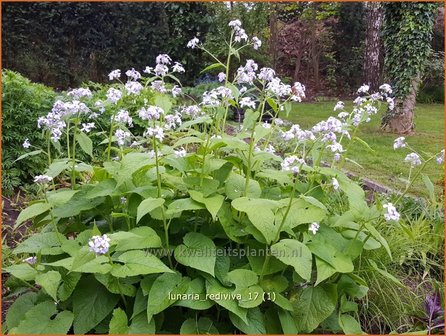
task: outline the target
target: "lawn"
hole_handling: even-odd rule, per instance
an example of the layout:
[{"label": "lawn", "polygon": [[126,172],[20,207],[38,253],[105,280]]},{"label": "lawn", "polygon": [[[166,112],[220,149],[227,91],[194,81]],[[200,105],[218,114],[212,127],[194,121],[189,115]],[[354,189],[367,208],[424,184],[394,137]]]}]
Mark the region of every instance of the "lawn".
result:
[{"label": "lawn", "polygon": [[[399,135],[386,133],[380,131],[380,120],[382,114],[377,114],[369,124],[363,126],[358,136],[369,144],[375,152],[371,152],[357,141],[352,145],[349,151],[349,157],[359,163],[363,168],[349,162],[344,166],[348,171],[360,174],[378,183],[396,190],[402,190],[405,186],[409,166],[404,161],[405,156],[410,152],[406,149],[393,150],[393,141]],[[405,138],[407,142],[420,153],[436,153],[444,148],[444,104],[417,104],[415,115],[416,133]],[[301,103],[294,106],[287,119],[298,124],[303,128],[309,128],[321,120],[338,114],[332,110],[336,101],[329,102]],[[437,193],[442,191],[444,172],[442,166],[433,161],[426,168],[425,172],[437,187]],[[410,190],[413,195],[425,195],[425,188],[422,180],[418,179]],[[351,111],[352,104],[346,104],[347,111]]]}]

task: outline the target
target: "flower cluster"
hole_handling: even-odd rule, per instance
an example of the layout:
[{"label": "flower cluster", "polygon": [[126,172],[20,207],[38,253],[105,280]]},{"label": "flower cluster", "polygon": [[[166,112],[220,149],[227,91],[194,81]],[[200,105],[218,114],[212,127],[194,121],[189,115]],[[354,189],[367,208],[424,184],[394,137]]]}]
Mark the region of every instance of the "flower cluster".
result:
[{"label": "flower cluster", "polygon": [[146,108],[144,108],[144,107],[140,109],[138,113],[140,118],[143,120],[159,120],[162,114],[163,115],[164,115],[164,111],[162,108],[155,106],[150,106]]},{"label": "flower cluster", "polygon": [[34,177],[34,182],[37,183],[42,184],[46,184],[50,182],[53,178],[51,176],[45,175],[39,175]]},{"label": "flower cluster", "polygon": [[388,203],[383,205],[383,208],[385,208],[387,212],[384,214],[384,218],[388,221],[397,221],[400,219],[400,215],[397,211],[395,207],[392,203]]},{"label": "flower cluster", "polygon": [[97,255],[103,255],[107,253],[110,247],[110,238],[105,234],[101,235],[103,236],[97,236],[99,235],[94,236],[90,239],[88,243],[90,251],[95,253]]},{"label": "flower cluster", "polygon": [[320,227],[319,223],[315,222],[314,222],[310,225],[309,230],[314,235],[316,234]]},{"label": "flower cluster", "polygon": [[415,153],[411,153],[407,155],[404,161],[410,164],[412,166],[410,167],[414,167],[422,164],[421,159],[419,155]]},{"label": "flower cluster", "polygon": [[286,158],[285,158],[281,164],[282,170],[287,171],[292,171],[294,175],[295,174],[298,174],[302,165],[306,163],[305,162],[304,160],[294,155],[291,156]]},{"label": "flower cluster", "polygon": [[394,142],[393,146],[394,150],[401,148],[407,147],[406,146],[407,144],[405,142],[405,137],[398,137],[398,138],[394,140]]}]

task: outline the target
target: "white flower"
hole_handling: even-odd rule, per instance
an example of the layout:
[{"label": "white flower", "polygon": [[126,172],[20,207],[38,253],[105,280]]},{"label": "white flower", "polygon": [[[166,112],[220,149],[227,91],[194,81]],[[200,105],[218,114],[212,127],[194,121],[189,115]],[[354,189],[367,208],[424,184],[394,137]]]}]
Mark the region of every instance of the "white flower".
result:
[{"label": "white flower", "polygon": [[301,166],[306,163],[305,162],[303,159],[297,157],[295,155],[285,158],[281,164],[282,170],[287,171],[294,171],[292,172],[296,174],[299,172],[300,166]]},{"label": "white flower", "polygon": [[411,153],[407,155],[404,161],[410,163],[411,166],[414,167],[420,165],[422,163],[419,155],[415,153]]},{"label": "white flower", "polygon": [[268,81],[268,82],[274,79],[275,77],[275,72],[274,70],[270,68],[264,67],[265,68],[261,68],[260,71],[258,75],[258,79],[261,80]]},{"label": "white flower", "polygon": [[186,71],[185,70],[181,63],[177,62],[176,61],[172,67],[172,72],[177,72],[181,73]]},{"label": "white flower", "polygon": [[400,215],[397,211],[395,207],[392,203],[388,203],[383,205],[383,208],[387,209],[387,213],[384,214],[384,218],[388,221],[395,220],[393,221],[398,221],[400,217]]},{"label": "white flower", "polygon": [[127,70],[126,73],[127,77],[133,81],[136,81],[141,78],[141,74],[133,68],[131,70]]},{"label": "white flower", "polygon": [[171,64],[172,59],[171,59],[169,55],[165,54],[161,54],[156,57],[156,63],[159,64]]},{"label": "white flower", "polygon": [[303,97],[304,99],[305,97],[305,86],[303,85],[299,82],[295,82],[292,88],[292,91],[291,100],[301,102]]},{"label": "white flower", "polygon": [[234,28],[232,29],[237,30],[241,28],[241,21],[237,19],[235,20],[233,20],[229,22],[228,26]]},{"label": "white flower", "polygon": [[255,36],[252,39],[253,44],[253,48],[256,50],[257,50],[261,47],[262,43],[260,39]]},{"label": "white flower", "polygon": [[128,124],[129,128],[133,126],[133,120],[130,116],[128,111],[122,109],[118,111],[118,112],[114,117],[114,121],[118,122],[119,123]]},{"label": "white flower", "polygon": [[146,67],[143,71],[144,73],[151,74],[154,69],[155,68],[149,67],[151,66],[146,66]]},{"label": "white flower", "polygon": [[334,189],[337,190],[339,189],[339,183],[337,179],[336,178],[332,178],[332,184]]},{"label": "white flower", "polygon": [[176,85],[172,88],[171,92],[174,98],[175,97],[176,97],[182,93],[182,89],[178,86]]},{"label": "white flower", "polygon": [[122,146],[126,143],[125,142],[131,135],[130,133],[120,129],[117,129],[114,134],[117,139],[118,145]]},{"label": "white flower", "polygon": [[152,89],[161,93],[163,93],[167,92],[167,90],[165,86],[163,81],[160,80],[156,80],[152,82],[151,87]]},{"label": "white flower", "polygon": [[378,88],[383,92],[389,94],[393,93],[392,92],[391,86],[388,84],[383,84]]},{"label": "white flower", "polygon": [[127,199],[125,197],[121,197],[120,200],[121,204],[125,204],[127,201]]},{"label": "white flower", "polygon": [[39,175],[34,177],[34,181],[35,183],[46,184],[50,182],[53,178],[51,176],[45,175]]},{"label": "white flower", "polygon": [[388,108],[391,110],[393,110],[395,106],[395,103],[394,98],[388,97],[387,96],[386,100],[388,104]]},{"label": "white flower", "polygon": [[32,265],[36,263],[37,262],[37,258],[36,256],[33,256],[26,258],[21,261],[24,262],[25,262]]},{"label": "white flower", "polygon": [[139,82],[133,81],[128,81],[125,85],[125,87],[127,91],[129,94],[133,94],[138,95],[143,88],[143,87]]},{"label": "white flower", "polygon": [[439,164],[442,164],[444,161],[444,156],[445,150],[443,149],[440,153],[440,155],[436,158],[436,162]]},{"label": "white flower", "polygon": [[87,88],[78,88],[72,90],[67,93],[68,95],[74,97],[72,98],[78,99],[82,97],[90,97],[92,96],[92,92]]},{"label": "white flower", "polygon": [[338,101],[335,106],[334,109],[334,111],[343,110],[345,107],[344,102],[340,101]]},{"label": "white flower", "polygon": [[176,127],[181,125],[182,123],[181,115],[178,113],[177,113],[173,115],[166,115],[165,120],[166,123],[164,127],[167,130],[171,129],[175,129]]},{"label": "white flower", "polygon": [[164,132],[162,128],[158,126],[153,127],[155,128],[150,127],[145,131],[144,136],[153,136],[157,139],[162,142],[164,137]]},{"label": "white flower", "polygon": [[139,117],[144,120],[159,120],[161,115],[165,114],[164,113],[164,110],[161,108],[157,106],[150,106],[146,108],[144,108],[144,107],[139,110]]},{"label": "white flower", "polygon": [[169,68],[166,65],[162,64],[157,64],[154,69],[155,74],[158,76],[164,76],[169,72]]},{"label": "white flower", "polygon": [[349,114],[350,113],[344,112],[340,112],[338,115],[339,118],[341,119],[345,119]]},{"label": "white flower", "polygon": [[121,70],[117,69],[112,71],[108,74],[109,80],[117,79],[120,78],[121,74]]},{"label": "white flower", "polygon": [[240,93],[241,94],[245,93],[247,91],[247,87],[246,86],[242,86],[244,87],[241,87],[239,91]]},{"label": "white flower", "polygon": [[218,81],[221,82],[225,81],[226,77],[226,74],[222,72],[221,71],[218,75]]},{"label": "white flower", "polygon": [[363,84],[357,91],[358,94],[363,93],[368,93],[369,89],[370,89],[369,85]]},{"label": "white flower", "polygon": [[319,223],[315,222],[314,222],[310,225],[309,230],[309,231],[313,233],[313,235],[315,235],[319,229],[320,227]]},{"label": "white flower", "polygon": [[122,92],[119,90],[114,88],[110,88],[107,92],[106,96],[108,101],[115,104],[120,100],[122,96]]},{"label": "white flower", "polygon": [[402,148],[406,147],[405,138],[406,137],[398,137],[398,138],[394,140],[394,142],[393,146],[394,150],[399,149],[397,148]]},{"label": "white flower", "polygon": [[200,42],[198,38],[194,37],[196,38],[194,38],[187,43],[187,47],[193,49],[197,47],[199,43]]},{"label": "white flower", "polygon": [[275,118],[277,119],[274,119],[274,124],[278,126],[282,126],[284,123],[285,122],[281,119],[279,118]]},{"label": "white flower", "polygon": [[180,157],[185,157],[187,153],[185,149],[183,148],[178,149],[180,150],[174,150],[174,155],[179,158]]},{"label": "white flower", "polygon": [[94,127],[95,129],[95,124],[93,123],[82,123],[83,128],[82,126],[81,131],[87,133],[89,133]]},{"label": "white flower", "polygon": [[240,107],[252,107],[250,108],[255,109],[256,105],[254,101],[250,98],[252,97],[243,97],[239,102]]},{"label": "white flower", "polygon": [[270,129],[271,128],[271,124],[267,123],[269,122],[264,122],[262,125],[262,127],[266,129]]},{"label": "white flower", "polygon": [[181,113],[186,115],[193,119],[200,115],[202,112],[199,106],[195,105],[191,105],[191,106],[184,107],[181,111]]},{"label": "white flower", "polygon": [[28,149],[31,145],[28,138],[26,138],[22,145],[23,148]]},{"label": "white flower", "polygon": [[90,239],[88,243],[90,251],[95,253],[97,255],[103,255],[107,253],[109,249],[110,246],[109,241],[110,243],[110,238],[105,234],[101,236],[94,236]]}]

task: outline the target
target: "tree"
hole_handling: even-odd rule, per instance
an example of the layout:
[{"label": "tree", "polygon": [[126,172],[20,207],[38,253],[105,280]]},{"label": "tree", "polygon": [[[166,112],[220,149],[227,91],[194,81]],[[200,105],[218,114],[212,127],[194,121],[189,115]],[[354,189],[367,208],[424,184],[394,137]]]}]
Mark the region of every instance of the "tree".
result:
[{"label": "tree", "polygon": [[395,109],[388,109],[382,120],[382,128],[386,131],[404,134],[414,132],[414,110],[422,73],[431,50],[430,46],[435,16],[438,6],[434,3],[422,3],[405,2],[401,3],[385,3],[385,16],[383,34],[385,53],[385,66],[390,83],[394,89],[395,99]]},{"label": "tree", "polygon": [[379,2],[367,2],[365,5],[367,12],[367,25],[365,41],[363,69],[364,79],[364,83],[370,85],[371,91],[376,91],[381,83],[381,75],[382,71],[381,66],[381,45],[380,36],[381,28],[384,16],[383,4]]}]

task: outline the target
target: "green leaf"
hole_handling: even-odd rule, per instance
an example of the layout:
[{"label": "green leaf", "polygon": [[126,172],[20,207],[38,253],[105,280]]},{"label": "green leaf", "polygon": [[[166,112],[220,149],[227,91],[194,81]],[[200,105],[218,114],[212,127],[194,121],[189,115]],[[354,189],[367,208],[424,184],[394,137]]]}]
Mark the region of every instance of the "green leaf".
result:
[{"label": "green leaf", "polygon": [[59,313],[52,319],[53,315],[57,313],[56,305],[51,301],[46,301],[38,304],[26,312],[25,317],[19,324],[18,326],[10,330],[10,334],[67,334],[73,322],[73,313],[69,311],[63,311]]},{"label": "green leaf", "polygon": [[140,250],[131,251],[125,252],[116,259],[121,263],[117,264],[114,264],[111,270],[111,274],[116,277],[126,277],[140,275],[159,273],[169,272],[173,272],[163,263],[158,258],[151,254],[147,252]]},{"label": "green leaf", "polygon": [[128,334],[132,334],[130,335],[137,334],[155,334],[156,332],[155,320],[153,318],[149,323],[147,320],[147,313],[143,312],[134,317],[133,319],[132,317],[132,322],[128,330]]},{"label": "green leaf", "polygon": [[85,334],[95,327],[113,310],[119,300],[120,296],[118,295],[112,294],[103,286],[95,280],[93,276],[88,276],[81,280],[75,290],[72,297],[73,301],[74,323],[74,334]]},{"label": "green leaf", "polygon": [[148,295],[147,314],[147,320],[151,321],[153,316],[161,312],[171,305],[177,301],[176,294],[182,294],[186,291],[188,282],[186,278],[182,278],[181,274],[177,273],[166,273],[156,278],[150,290]]},{"label": "green leaf", "polygon": [[63,267],[68,270],[72,272],[89,273],[100,273],[104,274],[109,272],[113,266],[110,265],[108,257],[103,255],[99,256],[96,256],[95,253],[91,252],[87,246],[84,246],[74,254],[74,256],[59,260],[54,262],[44,264],[55,267]]},{"label": "green leaf", "polygon": [[379,273],[396,284],[402,287],[405,287],[397,278],[385,270],[384,269],[380,269],[374,260],[370,259],[368,259],[369,264]]},{"label": "green leaf", "polygon": [[200,210],[205,208],[204,206],[197,202],[196,202],[190,198],[186,198],[182,199],[178,199],[169,204],[166,214],[167,215],[181,214],[182,211],[193,210]]},{"label": "green leaf", "polygon": [[163,109],[165,114],[167,114],[170,112],[172,105],[172,103],[169,97],[170,96],[168,96],[164,94],[155,94],[155,105],[162,108]]},{"label": "green leaf", "polygon": [[81,277],[82,273],[70,272],[62,276],[62,284],[59,286],[58,291],[58,295],[61,301],[65,301],[70,297],[74,290]]},{"label": "green leaf", "polygon": [[371,153],[375,153],[375,151],[371,148],[369,144],[362,139],[356,136],[351,139],[354,141],[358,141],[367,151]]},{"label": "green leaf", "polygon": [[207,209],[211,214],[214,221],[216,220],[216,216],[222,205],[224,200],[224,196],[220,195],[215,195],[211,197],[207,197],[205,198],[201,192],[190,190],[189,193],[192,199],[196,201],[205,205]]},{"label": "green leaf", "polygon": [[243,322],[248,323],[247,315],[248,309],[240,307],[237,300],[238,296],[230,289],[221,285],[218,281],[212,278],[208,278],[206,281],[206,291],[208,295],[208,298],[238,316]]},{"label": "green leaf", "polygon": [[271,246],[271,254],[278,259],[284,263],[293,267],[298,274],[305,280],[309,281],[311,279],[312,261],[312,254],[308,247],[302,243],[296,240],[288,239],[283,239],[275,244]]},{"label": "green leaf", "polygon": [[188,287],[184,295],[184,300],[182,299],[176,302],[175,305],[189,308],[197,310],[205,310],[210,308],[215,303],[206,298],[205,282],[204,282],[203,278],[196,278],[189,282]]},{"label": "green leaf", "polygon": [[236,199],[232,201],[232,207],[239,211],[247,213],[249,219],[256,229],[260,231],[268,244],[269,244],[275,239],[277,231],[275,224],[275,219],[274,210],[278,209],[279,203],[275,201],[267,199],[254,199],[245,197],[241,197]]},{"label": "green leaf", "polygon": [[201,74],[210,70],[221,67],[225,68],[225,66],[221,63],[216,63],[212,64],[203,69],[200,73]]},{"label": "green leaf", "polygon": [[321,259],[317,257],[315,257],[316,262],[317,276],[317,277],[315,285],[316,286],[323,281],[327,279],[336,273],[336,269],[330,265],[330,264]]},{"label": "green leaf", "polygon": [[427,190],[428,190],[430,199],[433,201],[435,201],[435,195],[434,186],[431,180],[427,175],[423,174],[420,175],[422,175],[422,179],[424,183]]},{"label": "green leaf", "polygon": [[90,190],[94,189],[94,186],[90,185],[87,185],[71,197],[68,202],[60,205],[61,206],[54,207],[53,212],[54,217],[59,218],[63,218],[72,217],[78,215],[83,211],[89,210],[95,208],[104,201],[104,197],[100,197],[92,199],[88,199],[87,196]]},{"label": "green leaf", "polygon": [[148,227],[138,227],[128,231],[122,231],[113,233],[109,235],[111,245],[116,245],[115,251],[124,251],[137,249],[156,248],[161,247],[161,240],[157,234],[152,228]]},{"label": "green leaf", "polygon": [[116,187],[116,181],[112,179],[107,179],[95,184],[91,184],[95,187],[93,188],[92,188],[85,194],[85,198],[89,199],[93,199],[99,197],[103,197],[110,196],[115,189]]},{"label": "green leaf", "polygon": [[35,279],[35,282],[43,288],[54,300],[55,301],[57,301],[57,290],[60,284],[61,280],[61,276],[59,272],[55,271],[48,271],[48,272],[37,275]]},{"label": "green leaf", "polygon": [[[327,210],[324,205],[319,202],[316,199],[310,197],[304,198],[293,199],[290,209],[283,225],[283,231],[287,228],[292,229],[300,225],[315,222],[319,222],[323,220],[326,216]],[[281,223],[287,207],[289,203],[289,198],[279,200],[282,208],[278,210],[275,217],[276,223]]]},{"label": "green leaf", "polygon": [[85,133],[81,132],[80,132],[76,134],[76,140],[84,152],[90,156],[91,158],[93,155],[92,151],[93,149],[93,145],[92,141]]},{"label": "green leaf", "polygon": [[14,162],[16,162],[30,156],[34,156],[39,154],[43,152],[43,150],[34,150],[36,151],[32,151],[24,154],[17,158]]},{"label": "green leaf", "polygon": [[150,198],[143,200],[140,204],[137,209],[137,218],[136,223],[138,223],[142,218],[143,217],[151,211],[159,207],[164,204],[165,200],[161,198]]},{"label": "green leaf", "polygon": [[46,171],[45,174],[54,178],[64,171],[65,170],[71,167],[71,162],[67,159],[60,159],[52,162]]},{"label": "green leaf", "polygon": [[16,254],[27,253],[32,254],[51,255],[55,255],[63,253],[60,241],[64,242],[66,239],[63,235],[53,232],[45,232],[31,235],[30,237],[21,243],[14,249],[13,253]]},{"label": "green leaf", "polygon": [[372,237],[376,239],[377,241],[381,243],[381,244],[385,249],[390,258],[392,259],[392,254],[389,246],[386,239],[376,230],[372,223],[368,222],[365,222],[364,225],[367,230],[371,233]]},{"label": "green leaf", "polygon": [[293,318],[290,313],[290,312],[280,309],[278,311],[278,315],[281,325],[283,333],[284,334],[290,334],[295,335],[299,334],[299,330],[297,329],[296,324]]},{"label": "green leaf", "polygon": [[13,328],[18,326],[23,319],[24,321],[26,312],[35,307],[39,299],[43,295],[39,295],[42,293],[29,292],[21,295],[17,297],[17,298],[12,304],[9,308],[6,317],[6,321],[5,319],[7,329],[10,330]]},{"label": "green leaf", "polygon": [[216,259],[216,254],[215,252],[216,248],[214,242],[206,236],[200,233],[190,232],[183,237],[184,244],[177,246],[174,252],[175,259],[181,264],[200,270],[214,276],[214,271]]},{"label": "green leaf", "polygon": [[[232,172],[226,181],[225,188],[225,192],[228,198],[232,200],[242,197],[244,191],[245,185],[245,178],[238,174]],[[250,179],[248,186],[247,196],[252,198],[256,198],[260,197],[261,193],[261,188],[259,184],[256,180]]]},{"label": "green leaf", "polygon": [[337,297],[336,286],[331,284],[321,285],[315,287],[307,287],[298,291],[297,300],[293,302],[294,312],[294,319],[296,326],[300,333],[309,333],[319,326],[319,324],[329,317],[336,307]]},{"label": "green leaf", "polygon": [[14,226],[14,230],[15,230],[24,222],[41,214],[42,214],[51,209],[51,208],[50,204],[46,203],[34,203],[22,211],[17,218],[16,222]]},{"label": "green leaf", "polygon": [[136,295],[136,288],[131,283],[133,282],[133,278],[125,279],[115,277],[108,273],[109,274],[94,274],[95,278],[108,289],[111,293],[116,294],[121,294],[126,296],[133,297]]},{"label": "green leaf", "polygon": [[243,321],[240,317],[230,311],[229,315],[230,319],[234,326],[244,333],[247,334],[266,334],[266,330],[264,317],[262,313],[259,308],[253,308],[248,310],[247,315],[247,319],[246,317],[247,322]]},{"label": "green leaf", "polygon": [[359,323],[356,319],[351,316],[347,314],[341,314],[339,318],[339,324],[345,334],[349,335],[355,335],[364,334]]},{"label": "green leaf", "polygon": [[22,263],[20,264],[12,265],[3,269],[5,272],[9,273],[15,277],[24,281],[30,281],[34,280],[37,274],[37,273],[36,269],[31,266],[27,263]]},{"label": "green leaf", "polygon": [[184,321],[180,329],[180,334],[192,335],[203,334],[219,334],[218,330],[215,326],[213,321],[210,319],[205,317],[201,317],[198,321],[195,319],[190,318]]},{"label": "green leaf", "polygon": [[79,190],[65,189],[59,189],[54,191],[47,194],[47,198],[50,205],[53,207],[62,205],[69,201]]},{"label": "green leaf", "polygon": [[195,143],[202,143],[203,141],[203,140],[197,137],[193,136],[187,136],[189,137],[184,137],[177,140],[173,146],[174,148],[188,144]]},{"label": "green leaf", "polygon": [[112,317],[110,321],[109,328],[109,334],[128,334],[129,327],[128,326],[128,319],[126,313],[120,308],[115,308],[113,312]]}]

